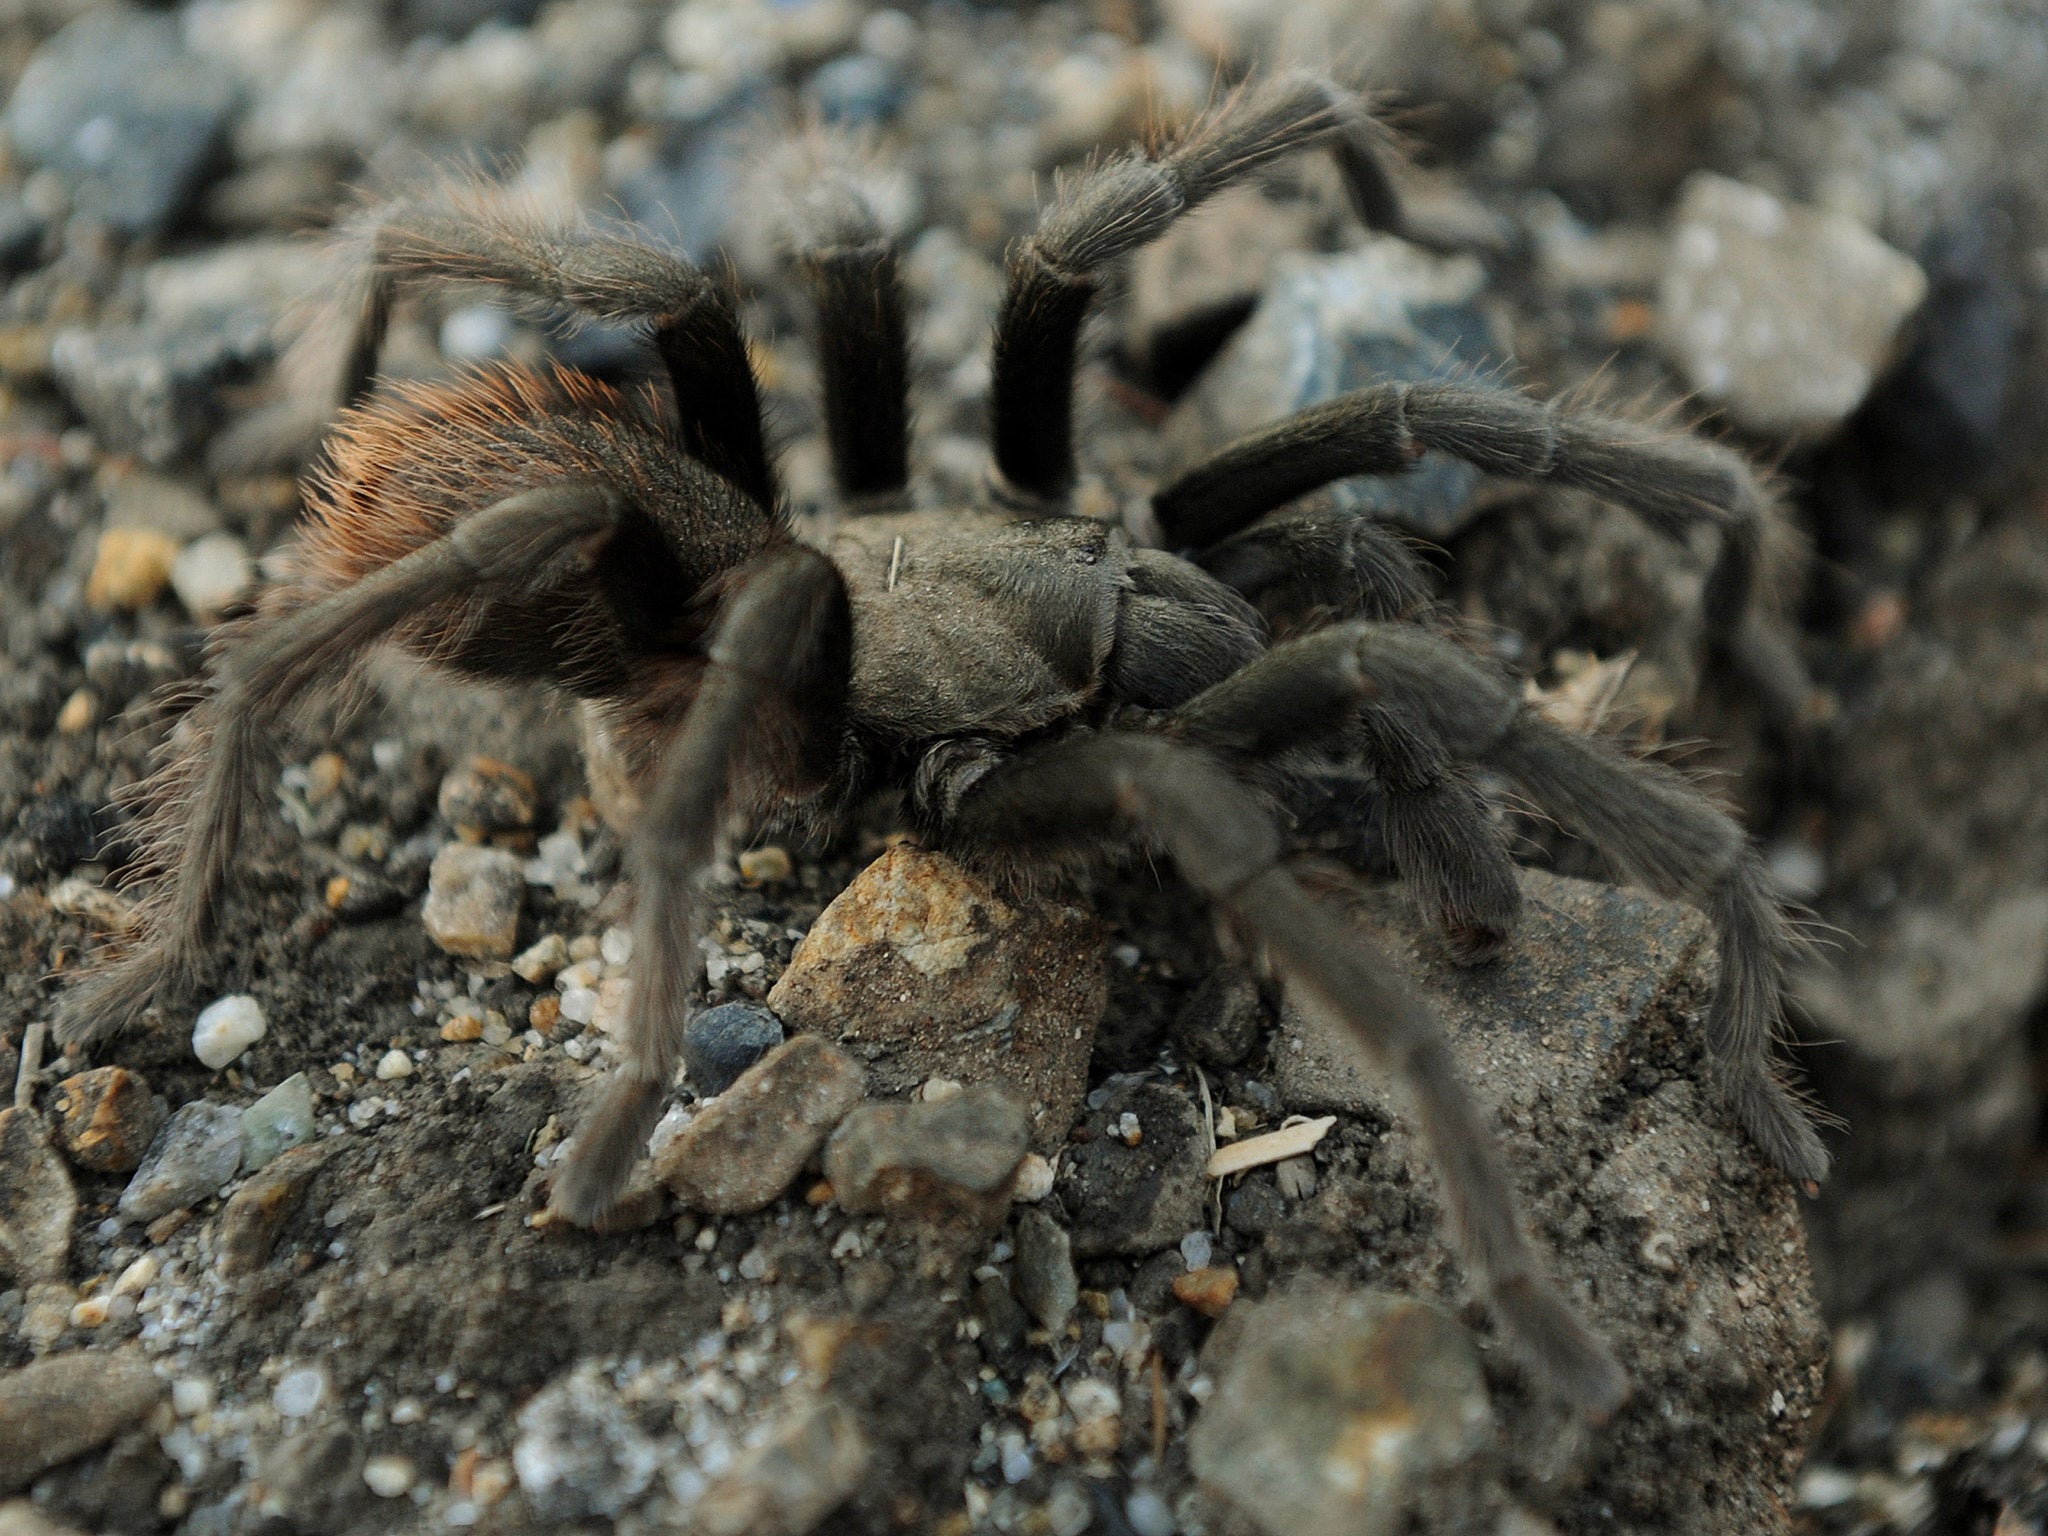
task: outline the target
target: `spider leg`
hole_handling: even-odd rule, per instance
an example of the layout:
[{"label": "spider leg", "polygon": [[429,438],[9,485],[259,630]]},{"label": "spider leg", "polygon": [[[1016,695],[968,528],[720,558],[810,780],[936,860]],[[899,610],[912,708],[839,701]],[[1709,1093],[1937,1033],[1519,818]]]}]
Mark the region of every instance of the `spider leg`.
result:
[{"label": "spider leg", "polygon": [[896,246],[863,190],[848,145],[820,136],[785,215],[784,239],[798,268],[808,277],[816,301],[826,429],[836,484],[844,497],[887,499],[907,487],[909,430],[907,321]]},{"label": "spider leg", "polygon": [[1211,575],[1247,598],[1271,627],[1282,633],[1349,619],[1392,620],[1411,616],[1428,605],[1431,595],[1422,561],[1412,543],[1386,524],[1323,507],[1291,511],[1266,517],[1203,551],[1196,562]]},{"label": "spider leg", "polygon": [[1238,930],[1261,947],[1300,1007],[1347,1033],[1409,1085],[1443,1180],[1447,1207],[1459,1249],[1510,1336],[1522,1346],[1561,1396],[1590,1411],[1611,1411],[1627,1392],[1619,1364],[1545,1276],[1481,1117],[1459,1078],[1437,1019],[1405,981],[1395,960],[1304,889],[1282,864],[1284,847],[1271,815],[1207,753],[1162,737],[1112,732],[1059,742],[998,764],[960,794],[948,835],[964,845],[1032,855],[1046,849],[1072,851],[1136,833],[1164,846],[1184,874]]},{"label": "spider leg", "polygon": [[1170,733],[1251,765],[1308,745],[1363,758],[1380,787],[1387,847],[1419,907],[1442,926],[1460,963],[1476,964],[1497,954],[1520,920],[1521,894],[1514,863],[1487,801],[1426,719],[1380,706],[1357,658],[1356,626],[1345,626],[1276,645],[1258,660],[1185,704],[1168,719]]},{"label": "spider leg", "polygon": [[596,1225],[613,1205],[656,1122],[679,1060],[690,990],[700,968],[695,903],[698,880],[711,860],[734,782],[752,769],[787,789],[817,783],[831,774],[850,671],[851,610],[841,577],[824,555],[793,543],[762,555],[749,567],[716,623],[701,684],[676,737],[665,753],[629,843],[635,893],[633,977],[617,1068],[585,1114],[551,1196],[552,1207],[578,1226]]},{"label": "spider leg", "polygon": [[1205,548],[1245,529],[1264,514],[1322,486],[1353,475],[1401,473],[1426,450],[1443,451],[1492,475],[1576,487],[1629,509],[1657,531],[1676,540],[1702,522],[1721,530],[1721,549],[1702,602],[1710,645],[1761,686],[1779,719],[1798,720],[1811,713],[1812,688],[1797,657],[1762,625],[1755,598],[1768,512],[1764,493],[1740,455],[1698,438],[1659,435],[1625,421],[1548,405],[1516,393],[1451,384],[1388,383],[1365,388],[1303,410],[1234,443],[1185,472],[1155,495],[1152,506],[1164,533],[1176,545]]},{"label": "spider leg", "polygon": [[212,691],[180,728],[186,738],[151,786],[161,797],[153,849],[169,873],[160,895],[144,906],[144,935],[133,948],[65,993],[58,1005],[56,1028],[61,1041],[85,1043],[119,1031],[155,999],[187,990],[199,979],[234,863],[252,785],[266,737],[289,705],[311,685],[340,671],[390,630],[428,606],[486,584],[519,589],[548,579],[564,558],[613,529],[622,510],[615,491],[584,482],[561,482],[512,496],[456,524],[446,534],[331,596],[258,625],[223,664]]},{"label": "spider leg", "polygon": [[1075,474],[1072,414],[1075,366],[1081,326],[1101,283],[1100,268],[1160,235],[1173,221],[1225,187],[1285,154],[1326,143],[1334,147],[1359,217],[1371,227],[1398,231],[1402,215],[1379,148],[1379,131],[1353,95],[1320,75],[1295,71],[1233,97],[1159,152],[1115,157],[1063,189],[1032,235],[1011,249],[1007,289],[997,324],[993,357],[992,400],[994,466],[998,492],[1026,504],[1056,502],[1069,491]]}]

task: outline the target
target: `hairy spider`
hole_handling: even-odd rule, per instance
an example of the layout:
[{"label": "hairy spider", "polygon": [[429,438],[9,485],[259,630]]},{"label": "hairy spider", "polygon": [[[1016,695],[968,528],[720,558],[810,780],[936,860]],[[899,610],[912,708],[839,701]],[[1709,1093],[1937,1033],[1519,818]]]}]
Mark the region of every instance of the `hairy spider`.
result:
[{"label": "hairy spider", "polygon": [[[791,208],[790,251],[815,288],[828,438],[844,515],[821,548],[801,542],[779,500],[734,297],[725,285],[631,235],[548,225],[475,197],[394,209],[376,225],[342,391],[347,411],[312,478],[297,570],[228,641],[158,780],[157,887],[140,941],[66,994],[57,1027],[69,1042],[98,1039],[200,981],[261,751],[288,702],[386,638],[470,677],[548,682],[581,701],[592,776],[621,788],[635,906],[633,979],[618,1066],[584,1119],[551,1197],[567,1219],[592,1224],[613,1204],[662,1107],[698,972],[695,889],[729,813],[830,824],[871,790],[901,787],[930,841],[1000,872],[1062,867],[1142,844],[1163,850],[1305,1009],[1353,1035],[1407,1079],[1441,1168],[1454,1234],[1498,1316],[1562,1397],[1604,1410],[1626,1390],[1620,1367],[1544,1276],[1484,1124],[1455,1073],[1438,1024],[1393,960],[1292,874],[1275,800],[1306,764],[1363,764],[1379,780],[1389,847],[1419,902],[1474,962],[1496,950],[1518,920],[1516,867],[1470,773],[1496,773],[1646,886],[1704,907],[1719,931],[1723,968],[1708,1022],[1708,1055],[1736,1117],[1776,1165],[1805,1182],[1824,1175],[1827,1155],[1769,1060],[1789,931],[1742,831],[1674,773],[1547,722],[1495,668],[1412,618],[1427,606],[1422,573],[1402,541],[1366,520],[1280,508],[1333,478],[1401,470],[1430,448],[1496,473],[1588,489],[1677,537],[1705,521],[1724,534],[1709,598],[1714,639],[1736,661],[1757,648],[1750,593],[1764,505],[1755,480],[1735,454],[1485,387],[1386,383],[1313,407],[1219,453],[1157,492],[1151,507],[1175,555],[1065,510],[1075,471],[1071,416],[1077,344],[1104,269],[1228,183],[1308,145],[1334,149],[1363,220],[1394,231],[1402,217],[1361,107],[1323,78],[1296,73],[1239,94],[1165,147],[1109,160],[1069,184],[1012,256],[994,347],[991,491],[980,506],[909,511],[908,351],[896,253],[848,174],[826,167]],[[672,388],[636,398],[565,368],[484,367],[447,382],[370,390],[395,286],[402,278],[483,281],[593,317],[643,322]]]}]

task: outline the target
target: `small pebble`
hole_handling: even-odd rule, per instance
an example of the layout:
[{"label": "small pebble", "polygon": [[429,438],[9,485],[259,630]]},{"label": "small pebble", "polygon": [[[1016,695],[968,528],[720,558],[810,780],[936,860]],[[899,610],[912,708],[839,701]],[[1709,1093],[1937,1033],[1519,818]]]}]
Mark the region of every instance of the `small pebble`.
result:
[{"label": "small pebble", "polygon": [[1176,1525],[1171,1509],[1163,1498],[1148,1490],[1136,1490],[1125,1501],[1125,1517],[1136,1536],[1173,1536]]},{"label": "small pebble", "polygon": [[477,959],[510,959],[514,953],[525,884],[520,859],[502,850],[456,842],[442,847],[432,862],[422,919],[428,933],[445,952],[461,957]]},{"label": "small pebble", "polygon": [[125,1220],[145,1223],[208,1198],[234,1176],[241,1163],[244,1133],[242,1112],[234,1106],[199,1100],[182,1106],[170,1119],[151,1147],[119,1200],[119,1212]]},{"label": "small pebble", "polygon": [[160,1272],[161,1262],[155,1254],[149,1253],[138,1257],[125,1268],[114,1284],[111,1294],[118,1297],[139,1296],[154,1282]]},{"label": "small pebble", "polygon": [[702,1099],[723,1093],[743,1072],[784,1041],[785,1031],[779,1018],[768,1008],[755,1003],[729,1003],[693,1014],[685,1029],[683,1049],[687,1080]]},{"label": "small pebble", "polygon": [[623,966],[629,963],[633,950],[633,937],[630,929],[622,926],[613,926],[606,930],[600,940],[600,956],[607,966]]},{"label": "small pebble", "polygon": [[532,825],[537,812],[537,792],[532,778],[518,769],[491,757],[475,756],[445,776],[438,790],[437,807],[443,819],[468,841],[479,841],[494,833],[524,830]]},{"label": "small pebble", "polygon": [[190,1418],[209,1411],[215,1401],[212,1384],[201,1377],[184,1377],[173,1381],[171,1396],[173,1410],[180,1418]]},{"label": "small pebble", "polygon": [[1187,1268],[1192,1271],[1202,1269],[1209,1265],[1213,1250],[1213,1239],[1208,1231],[1198,1229],[1187,1234],[1180,1242],[1179,1249]]},{"label": "small pebble", "polygon": [[411,1058],[404,1050],[395,1048],[388,1051],[381,1057],[374,1072],[378,1079],[388,1081],[404,1078],[413,1074],[414,1066]]},{"label": "small pebble", "polygon": [[362,1474],[365,1483],[379,1498],[396,1498],[408,1492],[416,1480],[415,1468],[410,1459],[400,1455],[375,1455],[365,1461]]},{"label": "small pebble", "polygon": [[195,1022],[192,1037],[193,1052],[203,1064],[215,1071],[223,1070],[266,1033],[266,1023],[260,1006],[251,995],[237,994],[219,999],[202,1010]]},{"label": "small pebble", "polygon": [[254,584],[255,566],[243,541],[229,532],[216,532],[202,536],[179,551],[168,574],[171,587],[192,617],[203,624],[216,623],[226,608],[239,599]]},{"label": "small pebble", "polygon": [[1194,1311],[1211,1318],[1219,1317],[1229,1306],[1234,1299],[1240,1284],[1240,1275],[1234,1267],[1226,1265],[1193,1269],[1175,1278],[1171,1286],[1175,1296]]},{"label": "small pebble", "polygon": [[454,1043],[467,1043],[480,1039],[483,1033],[483,1020],[473,1015],[461,1015],[442,1025],[439,1031],[439,1038],[445,1042]]},{"label": "small pebble", "polygon": [[112,1065],[78,1073],[59,1083],[52,1098],[58,1141],[67,1157],[78,1167],[101,1173],[128,1172],[137,1166],[168,1115],[142,1075]]},{"label": "small pebble", "polygon": [[1012,1199],[1024,1203],[1036,1203],[1043,1200],[1051,1193],[1054,1183],[1054,1169],[1048,1160],[1036,1153],[1028,1153],[1020,1163],[1012,1185]]},{"label": "small pebble", "polygon": [[89,730],[99,719],[99,699],[90,688],[79,688],[68,697],[56,716],[55,727],[60,734],[77,735]]},{"label": "small pebble", "polygon": [[545,985],[570,963],[569,947],[560,933],[549,933],[515,957],[511,963],[514,973],[529,984]]},{"label": "small pebble", "polygon": [[305,1368],[290,1372],[281,1377],[272,1393],[272,1404],[278,1412],[288,1418],[303,1418],[314,1412],[321,1404],[327,1393],[327,1382],[323,1372],[317,1368]]},{"label": "small pebble", "polygon": [[105,531],[100,537],[95,562],[87,584],[87,600],[96,610],[138,611],[152,603],[169,582],[179,546],[169,536],[153,529],[116,528]]},{"label": "small pebble", "polygon": [[303,1072],[291,1075],[243,1111],[243,1167],[250,1172],[261,1168],[284,1152],[313,1138],[315,1106],[310,1081]]},{"label": "small pebble", "polygon": [[785,849],[773,844],[745,851],[738,855],[736,862],[742,878],[750,882],[771,883],[790,879],[794,869],[792,858]]}]

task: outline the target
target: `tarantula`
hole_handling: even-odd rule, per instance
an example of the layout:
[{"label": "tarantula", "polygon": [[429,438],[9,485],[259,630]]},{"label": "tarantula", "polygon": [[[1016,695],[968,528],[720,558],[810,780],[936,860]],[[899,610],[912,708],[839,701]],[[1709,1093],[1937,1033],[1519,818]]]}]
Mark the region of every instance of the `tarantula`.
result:
[{"label": "tarantula", "polygon": [[[828,442],[844,515],[823,548],[801,543],[779,498],[735,300],[727,285],[629,234],[551,225],[478,200],[396,208],[377,224],[342,393],[348,405],[312,477],[297,570],[228,641],[159,781],[158,884],[139,943],[66,994],[57,1028],[69,1042],[99,1039],[200,980],[262,746],[290,700],[386,639],[474,678],[548,682],[581,701],[592,772],[633,804],[627,855],[636,890],[632,986],[616,1069],[584,1119],[550,1198],[571,1222],[593,1224],[613,1205],[663,1106],[699,969],[692,902],[727,815],[777,813],[829,825],[872,790],[902,788],[926,838],[998,872],[1064,867],[1144,843],[1162,850],[1307,1010],[1361,1041],[1405,1076],[1442,1170],[1454,1234],[1498,1316],[1562,1397],[1596,1410],[1620,1401],[1625,1375],[1543,1273],[1488,1135],[1430,1013],[1394,961],[1291,873],[1276,800],[1302,763],[1364,764],[1379,781],[1388,846],[1417,899],[1471,962],[1494,953],[1518,920],[1517,872],[1471,770],[1496,773],[1646,886],[1704,907],[1719,931],[1723,969],[1708,1021],[1708,1055],[1738,1122],[1796,1180],[1822,1178],[1827,1154],[1769,1060],[1789,931],[1743,832],[1676,774],[1549,723],[1492,666],[1411,618],[1426,606],[1423,573],[1405,543],[1372,522],[1282,507],[1342,475],[1397,472],[1436,448],[1496,474],[1586,488],[1675,536],[1711,523],[1725,550],[1709,588],[1715,639],[1733,658],[1759,653],[1750,589],[1764,507],[1756,482],[1735,454],[1485,387],[1385,383],[1312,408],[1217,454],[1158,491],[1150,506],[1174,554],[1069,512],[1076,347],[1105,268],[1229,183],[1305,146],[1330,146],[1368,225],[1403,225],[1367,114],[1322,77],[1295,73],[1238,94],[1166,146],[1109,160],[1071,182],[1012,254],[994,345],[992,474],[981,506],[911,511],[906,326],[895,251],[849,175],[825,171],[792,208],[791,253],[815,286]],[[671,389],[634,397],[569,369],[490,365],[445,382],[370,390],[396,284],[403,279],[480,280],[587,316],[641,322]]]}]

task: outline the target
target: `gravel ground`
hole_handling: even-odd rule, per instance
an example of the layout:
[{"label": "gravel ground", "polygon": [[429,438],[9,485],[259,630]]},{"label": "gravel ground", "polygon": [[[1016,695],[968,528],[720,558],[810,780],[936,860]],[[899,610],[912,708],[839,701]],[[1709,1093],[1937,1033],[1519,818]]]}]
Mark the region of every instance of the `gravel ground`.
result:
[{"label": "gravel ground", "polygon": [[[980,1531],[2048,1531],[2048,1158],[2040,1118],[2048,942],[2047,128],[2048,12],[2028,1],[1308,0],[1282,8],[1209,0],[885,9],[850,0],[398,0],[381,7],[211,0],[154,10],[0,1],[0,1081],[21,1084],[0,1123],[0,1531]],[[130,920],[135,832],[124,807],[218,624],[280,570],[299,500],[290,469],[246,452],[304,300],[335,277],[327,226],[436,170],[484,166],[551,210],[606,210],[739,277],[791,506],[809,520],[831,502],[808,318],[766,232],[768,151],[803,114],[867,134],[915,305],[919,495],[939,506],[977,494],[1001,260],[1060,171],[1201,106],[1219,81],[1303,61],[1368,82],[1397,131],[1418,245],[1364,235],[1322,165],[1304,161],[1224,199],[1117,276],[1083,370],[1084,511],[1129,520],[1174,465],[1289,407],[1385,374],[1488,377],[1710,431],[1773,468],[1785,507],[1776,603],[1830,706],[1802,731],[1699,664],[1707,557],[1581,495],[1491,484],[1446,461],[1330,493],[1426,539],[1447,612],[1561,716],[1717,772],[1781,884],[1833,937],[1796,980],[1797,1056],[1832,1113],[1836,1178],[1803,1201],[1729,1128],[1700,1066],[1714,949],[1698,916],[1623,888],[1540,818],[1517,816],[1532,919],[1500,962],[1460,971],[1387,880],[1366,792],[1303,822],[1303,841],[1367,865],[1344,889],[1440,1006],[1558,1275],[1614,1342],[1637,1391],[1607,1423],[1568,1415],[1499,1338],[1444,1241],[1434,1175],[1392,1090],[1345,1059],[1217,941],[1193,897],[1146,870],[1025,897],[909,846],[890,804],[823,846],[765,828],[713,871],[704,997],[684,1085],[613,1233],[576,1233],[546,1219],[546,1185],[622,1002],[632,898],[560,701],[462,686],[396,657],[303,714],[272,765],[208,990],[86,1061],[59,1057],[41,1030],[65,977]],[[630,334],[558,327],[461,290],[409,296],[396,313],[386,372],[420,379],[496,356],[642,376]],[[1279,1130],[1293,1140],[1222,1180],[1206,1160]]]}]

